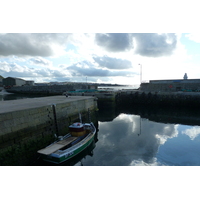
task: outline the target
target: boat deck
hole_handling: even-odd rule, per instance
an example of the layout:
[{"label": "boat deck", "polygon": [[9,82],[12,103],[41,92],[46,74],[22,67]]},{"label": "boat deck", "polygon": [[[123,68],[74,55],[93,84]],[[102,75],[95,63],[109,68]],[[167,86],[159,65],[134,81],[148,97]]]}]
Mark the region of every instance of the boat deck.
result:
[{"label": "boat deck", "polygon": [[67,138],[63,140],[61,140],[45,148],[38,151],[38,153],[46,155],[48,155],[66,146],[78,138],[76,137],[70,137],[68,138]]}]

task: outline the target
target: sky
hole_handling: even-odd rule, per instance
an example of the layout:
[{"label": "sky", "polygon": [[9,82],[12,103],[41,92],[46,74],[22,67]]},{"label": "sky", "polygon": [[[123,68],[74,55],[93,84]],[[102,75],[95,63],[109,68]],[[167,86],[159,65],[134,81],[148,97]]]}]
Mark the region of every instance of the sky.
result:
[{"label": "sky", "polygon": [[200,67],[200,34],[188,33],[0,33],[0,75],[4,77],[16,77],[37,82],[60,82],[67,81],[83,82],[108,83],[129,85],[140,84],[141,79],[143,83],[150,80],[169,79],[182,79],[186,72],[189,79],[200,78],[199,65]]},{"label": "sky", "polygon": [[[189,79],[193,79],[200,78],[199,66],[200,64],[200,35],[192,25],[198,28],[194,19],[197,19],[198,7],[191,0],[189,6],[186,1],[182,3],[177,16],[177,9],[180,8],[180,4],[175,1],[165,1],[168,3],[152,0],[151,2],[142,0],[137,4],[127,0],[115,2],[109,1],[105,4],[98,1],[95,2],[90,0],[82,1],[75,0],[66,6],[65,2],[60,0],[56,3],[45,1],[26,3],[20,0],[16,1],[7,0],[4,4],[0,17],[1,21],[0,36],[0,75],[4,77],[16,77],[37,82],[82,82],[107,83],[129,85],[139,85],[141,81],[146,83],[150,80],[171,79],[183,79],[184,74],[187,73]],[[12,18],[8,17],[6,8],[12,13]],[[23,7],[19,5],[23,2]],[[12,8],[9,6],[12,2]]]}]

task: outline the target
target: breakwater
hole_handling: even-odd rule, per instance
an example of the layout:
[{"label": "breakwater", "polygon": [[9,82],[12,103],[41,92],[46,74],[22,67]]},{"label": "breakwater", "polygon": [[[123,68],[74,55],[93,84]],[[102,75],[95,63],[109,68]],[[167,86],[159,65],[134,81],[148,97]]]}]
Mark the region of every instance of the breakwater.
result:
[{"label": "breakwater", "polygon": [[95,124],[95,111],[97,108],[97,103],[93,97],[71,97],[67,98],[64,96],[54,96],[52,97],[48,97],[3,101],[0,104],[0,150],[1,148],[0,157],[0,165],[5,165],[9,164],[4,162],[6,157],[13,157],[12,161],[16,159],[17,166],[20,162],[20,159],[24,158],[24,155],[29,156],[31,151],[35,157],[38,149],[49,144],[55,139],[55,134],[57,136],[66,134],[68,131],[68,127],[74,120],[78,119],[78,114],[82,112],[83,121],[89,118],[88,114]]},{"label": "breakwater", "polygon": [[180,107],[185,107],[189,108],[193,107],[197,108],[200,107],[200,92],[158,92],[138,91],[128,91],[124,90],[117,94],[115,100],[118,105],[123,104],[127,105],[128,106],[138,104],[148,106],[161,106]]}]

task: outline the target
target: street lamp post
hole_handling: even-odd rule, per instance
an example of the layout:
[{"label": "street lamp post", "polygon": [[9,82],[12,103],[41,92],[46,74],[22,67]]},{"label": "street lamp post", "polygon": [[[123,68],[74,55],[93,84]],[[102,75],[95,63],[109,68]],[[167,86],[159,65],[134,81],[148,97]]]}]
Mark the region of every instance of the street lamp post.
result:
[{"label": "street lamp post", "polygon": [[140,85],[142,82],[142,65],[141,64],[137,64],[140,65]]}]

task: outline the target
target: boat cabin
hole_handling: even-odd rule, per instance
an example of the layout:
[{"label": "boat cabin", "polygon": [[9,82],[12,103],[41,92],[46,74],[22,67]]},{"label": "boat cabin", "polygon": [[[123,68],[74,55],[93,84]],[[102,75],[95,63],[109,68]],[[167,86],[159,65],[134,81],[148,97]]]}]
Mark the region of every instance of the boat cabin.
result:
[{"label": "boat cabin", "polygon": [[69,127],[70,134],[75,137],[78,137],[83,135],[86,134],[86,130],[84,129],[84,125],[82,123],[78,122],[74,123],[71,125]]}]

